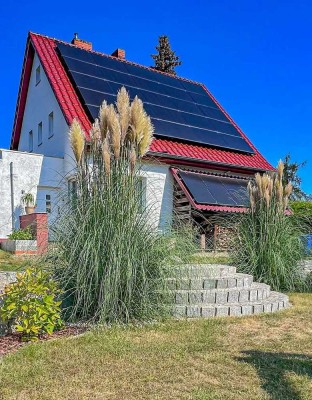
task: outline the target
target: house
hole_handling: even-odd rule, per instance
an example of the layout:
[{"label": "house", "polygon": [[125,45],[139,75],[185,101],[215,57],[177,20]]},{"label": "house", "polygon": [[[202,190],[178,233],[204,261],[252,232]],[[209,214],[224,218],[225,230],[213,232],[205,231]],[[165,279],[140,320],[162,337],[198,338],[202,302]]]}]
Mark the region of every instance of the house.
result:
[{"label": "house", "polygon": [[27,41],[18,97],[10,150],[0,150],[0,195],[3,200],[0,212],[0,238],[4,239],[18,223],[18,217],[22,212],[21,197],[24,192],[32,192],[37,198],[37,212],[48,212],[50,221],[56,217],[60,206],[59,194],[66,177],[70,189],[74,184],[74,163],[68,137],[68,128],[74,118],[78,119],[87,135],[94,119],[98,116],[99,107],[103,100],[113,104],[120,86],[125,86],[132,99],[136,94],[140,98],[155,127],[155,138],[143,164],[146,201],[153,201],[153,222],[161,231],[176,220],[193,221],[201,227],[204,237],[212,239],[207,245],[216,244],[216,237],[220,229],[212,221],[214,216],[227,213],[245,212],[248,202],[246,191],[247,182],[256,173],[273,169],[203,84],[163,73],[126,60],[124,50],[118,49],[109,55],[93,51],[91,43],[76,37],[69,43],[30,32]]}]

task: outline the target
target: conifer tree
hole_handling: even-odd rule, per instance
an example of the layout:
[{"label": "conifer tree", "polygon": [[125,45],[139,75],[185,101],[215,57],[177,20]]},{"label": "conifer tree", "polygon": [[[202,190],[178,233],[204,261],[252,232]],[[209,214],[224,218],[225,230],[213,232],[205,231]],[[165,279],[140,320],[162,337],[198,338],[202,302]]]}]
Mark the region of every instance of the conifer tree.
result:
[{"label": "conifer tree", "polygon": [[175,67],[183,64],[179,59],[179,57],[175,55],[175,51],[172,50],[170,45],[168,36],[164,35],[160,35],[158,39],[159,43],[156,47],[158,53],[151,56],[154,60],[155,64],[154,68],[159,71],[165,72],[176,76]]}]

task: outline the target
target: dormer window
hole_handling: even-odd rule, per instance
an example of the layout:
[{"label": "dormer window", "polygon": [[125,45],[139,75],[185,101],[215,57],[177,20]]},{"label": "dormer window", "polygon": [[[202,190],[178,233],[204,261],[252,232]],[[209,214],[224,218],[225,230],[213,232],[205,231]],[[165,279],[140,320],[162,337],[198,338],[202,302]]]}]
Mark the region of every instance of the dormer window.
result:
[{"label": "dormer window", "polygon": [[41,71],[40,64],[36,69],[36,85],[38,85],[40,83],[41,79]]}]

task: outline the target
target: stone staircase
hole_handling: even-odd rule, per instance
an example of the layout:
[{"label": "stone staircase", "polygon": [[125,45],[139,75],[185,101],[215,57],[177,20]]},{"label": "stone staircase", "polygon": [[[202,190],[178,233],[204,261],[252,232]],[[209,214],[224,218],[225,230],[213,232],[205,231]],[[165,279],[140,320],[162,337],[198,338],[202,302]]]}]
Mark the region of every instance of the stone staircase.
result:
[{"label": "stone staircase", "polygon": [[263,283],[259,283],[253,282],[253,277],[247,274],[237,273],[236,268],[232,266],[213,264],[205,265],[195,264],[178,267],[174,274],[175,277],[169,279],[169,285],[173,295],[174,304],[173,311],[173,315],[178,318],[185,317],[192,318],[222,316],[236,316],[258,314],[264,312],[274,312],[286,308],[290,306],[288,296],[277,292],[271,291],[270,286]]}]

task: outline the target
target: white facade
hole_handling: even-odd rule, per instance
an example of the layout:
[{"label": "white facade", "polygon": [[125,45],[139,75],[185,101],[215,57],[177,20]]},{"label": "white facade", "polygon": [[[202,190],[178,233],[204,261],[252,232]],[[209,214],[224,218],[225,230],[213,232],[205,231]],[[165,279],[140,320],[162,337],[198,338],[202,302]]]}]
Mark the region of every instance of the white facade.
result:
[{"label": "white facade", "polygon": [[[0,149],[0,197],[1,201],[0,214],[0,239],[4,239],[15,229],[19,228],[19,216],[24,214],[24,207],[21,200],[24,193],[32,193],[36,199],[37,205],[36,211],[41,212],[46,212],[46,204],[45,195],[59,190],[60,186],[60,182],[55,171],[61,170],[63,165],[63,159],[52,157],[46,157],[42,155],[23,152]],[[44,198],[43,202],[40,198]]]},{"label": "white facade", "polygon": [[[19,227],[19,217],[24,211],[21,202],[21,194],[30,192],[35,196],[37,206],[36,211],[41,212],[51,211],[49,215],[49,221],[53,222],[58,213],[58,209],[61,205],[59,199],[60,183],[74,174],[75,163],[68,136],[68,126],[48,80],[37,55],[35,53],[29,84],[19,143],[18,151],[0,150],[0,239],[4,239],[15,229]],[[167,165],[155,163],[144,163],[141,174],[146,178],[146,194],[147,206],[151,207],[152,222],[155,227],[161,230],[165,230],[171,222],[173,202],[173,180]],[[51,115],[53,128],[51,130]]]}]

